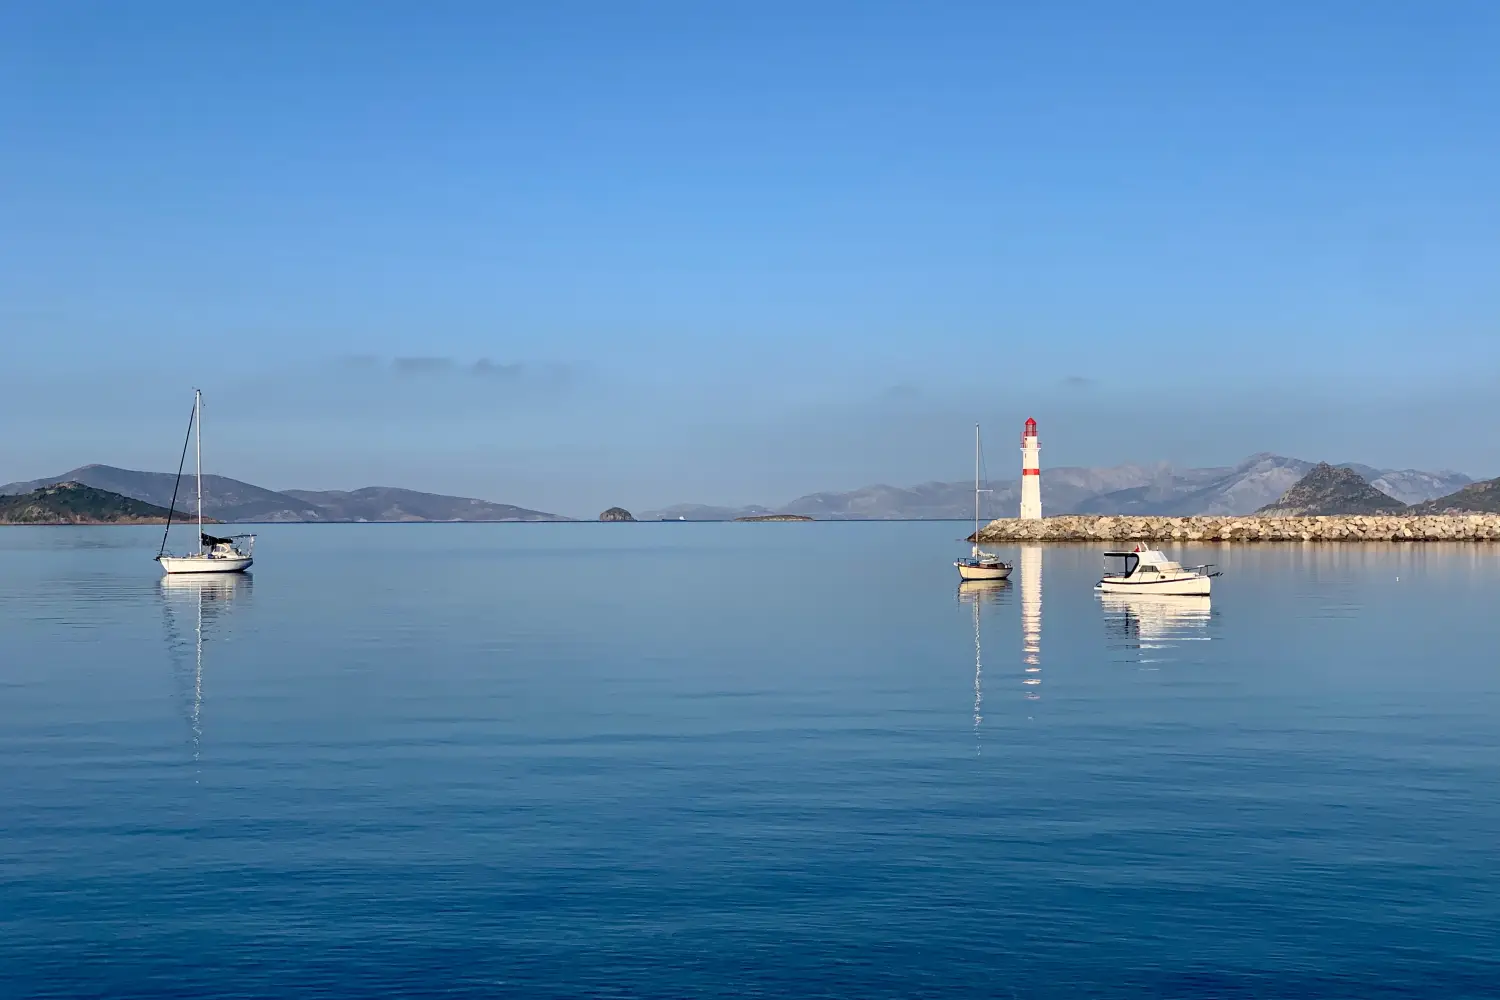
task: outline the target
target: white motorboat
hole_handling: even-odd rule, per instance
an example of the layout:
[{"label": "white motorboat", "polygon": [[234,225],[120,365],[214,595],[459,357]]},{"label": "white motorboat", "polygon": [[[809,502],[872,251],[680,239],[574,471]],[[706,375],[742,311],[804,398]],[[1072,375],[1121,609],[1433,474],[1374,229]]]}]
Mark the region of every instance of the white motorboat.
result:
[{"label": "white motorboat", "polygon": [[970,556],[956,560],[954,565],[958,568],[961,581],[995,581],[1008,579],[1013,566],[1000,560],[997,555],[982,550],[979,544],[980,518],[980,495],[991,491],[981,489],[981,454],[980,429],[977,423],[975,429],[975,510],[973,543]]},{"label": "white motorboat", "polygon": [[1211,590],[1211,578],[1221,575],[1209,564],[1185,568],[1161,552],[1141,544],[1128,551],[1105,552],[1105,573],[1095,588],[1104,593],[1169,595],[1209,597]]},{"label": "white motorboat", "polygon": [[[201,418],[201,391],[196,389],[188,436],[185,441],[161,547],[156,559],[166,574],[210,574],[243,572],[253,564],[254,534],[244,534],[222,537],[205,534],[203,512]],[[198,552],[179,555],[167,555],[165,551],[169,535],[188,444],[195,441],[196,460]]]}]

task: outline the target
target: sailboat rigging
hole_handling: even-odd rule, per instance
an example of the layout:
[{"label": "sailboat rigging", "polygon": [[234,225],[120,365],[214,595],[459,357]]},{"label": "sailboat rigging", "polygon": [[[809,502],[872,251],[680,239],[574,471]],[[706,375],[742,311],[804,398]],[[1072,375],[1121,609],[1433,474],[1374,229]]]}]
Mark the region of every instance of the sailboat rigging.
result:
[{"label": "sailboat rigging", "polygon": [[[251,566],[255,534],[242,534],[223,538],[204,533],[203,504],[201,412],[201,390],[194,389],[194,403],[187,436],[185,440],[161,546],[156,558],[165,573],[231,573],[242,572]],[[166,548],[179,491],[188,443],[195,443],[197,525],[199,542],[197,552],[178,556],[166,555]]]},{"label": "sailboat rigging", "polygon": [[980,499],[982,494],[990,491],[981,488],[981,450],[980,427],[975,424],[975,484],[974,488],[975,506],[973,543],[970,556],[955,561],[961,580],[1006,580],[1012,571],[1012,566],[1000,560],[997,555],[982,550],[979,543],[980,521]]}]

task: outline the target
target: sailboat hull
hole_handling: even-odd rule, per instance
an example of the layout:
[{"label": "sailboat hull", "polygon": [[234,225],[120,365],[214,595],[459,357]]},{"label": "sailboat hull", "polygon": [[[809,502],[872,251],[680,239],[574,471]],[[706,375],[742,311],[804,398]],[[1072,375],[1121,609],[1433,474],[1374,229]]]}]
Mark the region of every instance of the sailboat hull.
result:
[{"label": "sailboat hull", "polygon": [[213,574],[238,573],[246,570],[253,564],[253,558],[248,556],[232,557],[188,556],[161,556],[159,561],[164,572],[168,574]]},{"label": "sailboat hull", "polygon": [[1009,565],[1002,564],[996,565],[979,565],[967,563],[961,561],[954,563],[958,569],[961,580],[966,581],[1004,580],[1008,579],[1012,569]]}]

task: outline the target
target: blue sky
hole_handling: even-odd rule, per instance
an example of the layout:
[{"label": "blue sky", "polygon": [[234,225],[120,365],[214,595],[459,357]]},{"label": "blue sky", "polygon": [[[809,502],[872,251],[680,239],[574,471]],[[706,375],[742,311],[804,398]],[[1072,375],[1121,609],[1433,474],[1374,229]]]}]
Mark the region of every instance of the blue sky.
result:
[{"label": "blue sky", "polygon": [[326,3],[293,5],[64,2],[0,7],[0,420],[0,481],[49,474],[86,462],[167,468],[194,384],[208,393],[210,466],[275,488],[404,485],[584,514],[611,503],[778,502],[810,490],[964,477],[972,422],[986,423],[1000,470],[1022,419],[1038,417],[1048,464],[1230,463],[1253,451],[1500,475],[1500,16],[1494,3],[1039,4],[723,3]]}]

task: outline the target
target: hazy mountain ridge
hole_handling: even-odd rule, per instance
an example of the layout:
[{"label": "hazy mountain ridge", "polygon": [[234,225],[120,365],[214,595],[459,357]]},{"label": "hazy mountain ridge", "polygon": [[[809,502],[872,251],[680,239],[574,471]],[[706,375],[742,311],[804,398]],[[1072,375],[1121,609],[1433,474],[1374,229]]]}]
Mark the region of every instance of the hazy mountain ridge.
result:
[{"label": "hazy mountain ridge", "polygon": [[[1262,452],[1232,467],[1189,469],[1129,464],[1101,468],[1061,467],[1042,470],[1043,510],[1049,514],[1088,513],[1180,515],[1249,514],[1273,503],[1315,467],[1313,463]],[[271,490],[219,475],[205,475],[205,514],[226,522],[477,521],[564,521],[570,518],[507,504],[389,487],[368,487],[351,491]],[[973,482],[932,482],[904,488],[880,484],[852,491],[808,493],[780,507],[683,504],[642,513],[640,520],[718,520],[788,514],[824,519],[967,519],[973,516]],[[1474,480],[1453,471],[1389,470],[1344,463],[1370,485],[1405,504],[1420,504],[1423,510],[1492,509],[1483,490],[1463,492]],[[22,494],[70,480],[164,508],[171,503],[174,475],[91,464],[55,477],[0,485],[0,494]],[[1013,516],[1019,503],[1019,479],[987,481],[981,509],[984,519]],[[180,517],[195,513],[191,479],[184,478],[176,505]]]},{"label": "hazy mountain ridge", "polygon": [[1447,470],[1432,473],[1415,470],[1385,470],[1375,477],[1369,479],[1370,485],[1408,505],[1416,505],[1452,494],[1473,483],[1472,478]]},{"label": "hazy mountain ridge", "polygon": [[352,491],[320,491],[286,490],[284,494],[313,505],[325,513],[325,520],[352,521],[506,521],[570,520],[561,516],[478,499],[447,496],[391,487],[367,487]]},{"label": "hazy mountain ridge", "polygon": [[[1313,462],[1260,452],[1231,467],[1175,469],[1167,465],[1145,466],[1131,464],[1102,468],[1062,467],[1041,470],[1043,511],[1049,514],[1235,515],[1252,513],[1278,499],[1316,466]],[[927,483],[905,489],[879,484],[852,491],[808,494],[775,509],[759,505],[741,507],[683,504],[644,513],[642,519],[722,520],[773,513],[796,513],[823,519],[963,519],[973,517],[973,481]],[[1344,463],[1373,486],[1407,505],[1449,494],[1473,482],[1469,477],[1452,471],[1382,470],[1353,463]],[[982,518],[1014,516],[1019,503],[1019,480],[989,480],[983,485],[992,492],[982,497]]]},{"label": "hazy mountain ridge", "polygon": [[1333,466],[1320,462],[1273,503],[1259,509],[1256,513],[1264,515],[1297,517],[1306,516],[1398,514],[1406,512],[1407,505],[1374,487],[1366,478],[1353,468]]},{"label": "hazy mountain ridge", "polygon": [[[368,487],[353,491],[274,491],[219,475],[204,475],[204,513],[224,522],[472,521],[538,521],[569,520],[558,515],[470,498],[453,497],[385,487]],[[164,508],[172,505],[174,474],[128,470],[102,465],[90,465],[50,478],[0,485],[0,495],[23,494],[68,480]],[[196,512],[193,481],[185,475],[174,506],[179,516],[193,516]]]},{"label": "hazy mountain ridge", "polygon": [[1413,508],[1413,513],[1431,514],[1452,513],[1500,513],[1500,478],[1469,484],[1451,494],[1424,502]]}]

